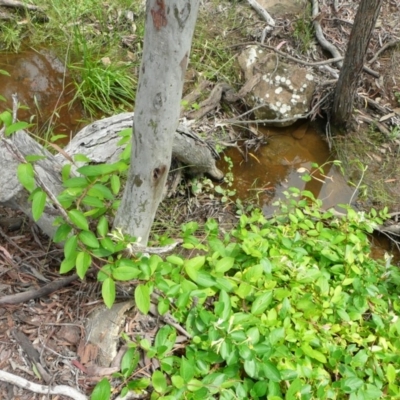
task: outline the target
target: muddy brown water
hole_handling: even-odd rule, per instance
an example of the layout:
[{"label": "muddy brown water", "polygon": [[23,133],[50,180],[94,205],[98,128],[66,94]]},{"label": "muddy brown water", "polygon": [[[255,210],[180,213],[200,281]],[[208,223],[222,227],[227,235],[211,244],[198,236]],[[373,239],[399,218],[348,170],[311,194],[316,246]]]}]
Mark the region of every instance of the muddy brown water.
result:
[{"label": "muddy brown water", "polygon": [[[229,149],[224,153],[233,160],[234,187],[237,191],[236,196],[243,200],[256,197],[265,214],[271,214],[274,210],[273,203],[278,199],[285,199],[284,193],[290,187],[311,191],[315,197],[322,200],[324,208],[334,207],[338,204],[346,204],[355,200],[354,191],[348,184],[339,171],[331,162],[332,157],[327,144],[317,126],[309,123],[302,123],[294,127],[280,128],[258,128],[266,136],[267,144],[262,146],[256,151],[248,151],[246,161],[242,153],[236,148]],[[308,182],[304,182],[301,177],[308,171],[313,174],[313,179]],[[313,162],[323,167],[323,175],[312,166]],[[227,164],[221,163],[221,168],[227,173]]]},{"label": "muddy brown water", "polygon": [[6,98],[6,102],[0,102],[0,112],[12,108],[12,94],[16,93],[21,107],[18,112],[18,119],[23,121],[32,122],[36,127],[33,131],[40,136],[44,136],[49,128],[51,128],[51,135],[62,134],[69,137],[78,131],[80,127],[80,121],[83,117],[83,110],[78,101],[71,104],[74,97],[75,91],[72,79],[68,76],[63,62],[59,59],[49,50],[26,50],[17,54],[11,53],[2,53],[0,60],[0,69],[7,71],[11,76],[0,75],[0,95]]}]

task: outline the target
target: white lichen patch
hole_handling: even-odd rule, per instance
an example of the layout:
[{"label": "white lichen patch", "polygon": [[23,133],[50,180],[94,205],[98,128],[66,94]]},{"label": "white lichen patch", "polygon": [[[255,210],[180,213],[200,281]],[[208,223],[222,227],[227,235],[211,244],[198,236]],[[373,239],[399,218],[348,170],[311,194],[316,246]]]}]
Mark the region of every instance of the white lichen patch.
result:
[{"label": "white lichen patch", "polygon": [[280,94],[283,90],[283,88],[281,87],[279,87],[275,89],[275,93],[278,94]]},{"label": "white lichen patch", "polygon": [[275,79],[276,82],[280,82],[281,77],[280,76],[276,76]]},{"label": "white lichen patch", "polygon": [[268,98],[269,98],[269,93],[266,93],[265,97]]},{"label": "white lichen patch", "polygon": [[252,48],[248,49],[247,60],[246,67],[248,68],[256,62],[258,58],[257,55],[256,49],[254,47],[250,47]]},{"label": "white lichen patch", "polygon": [[283,115],[284,115],[291,110],[291,107],[289,105],[285,104],[283,104],[281,108],[280,107],[279,112]]},{"label": "white lichen patch", "polygon": [[314,79],[313,75],[309,74],[306,74],[306,79],[310,81],[313,81]]},{"label": "white lichen patch", "polygon": [[276,106],[277,108],[281,107],[282,103],[278,101],[277,103],[276,101]]}]

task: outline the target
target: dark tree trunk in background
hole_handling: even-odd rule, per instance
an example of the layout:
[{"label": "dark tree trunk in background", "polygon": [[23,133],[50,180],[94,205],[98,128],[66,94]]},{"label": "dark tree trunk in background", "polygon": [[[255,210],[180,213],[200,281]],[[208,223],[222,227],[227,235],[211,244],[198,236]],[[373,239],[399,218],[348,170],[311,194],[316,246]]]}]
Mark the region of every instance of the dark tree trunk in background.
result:
[{"label": "dark tree trunk in background", "polygon": [[332,113],[332,124],[339,128],[346,129],[352,118],[353,104],[357,89],[360,75],[363,67],[365,55],[368,47],[372,32],[375,26],[381,7],[383,0],[361,0],[354,22],[350,37],[348,46],[339,78],[335,91]]},{"label": "dark tree trunk in background", "polygon": [[173,140],[178,123],[183,86],[199,4],[199,0],[147,0],[144,45],[135,105],[134,126],[130,169],[122,200],[114,222],[114,228],[121,228],[124,233],[141,238],[141,244],[146,245],[155,214],[162,197],[163,190],[170,166]]}]

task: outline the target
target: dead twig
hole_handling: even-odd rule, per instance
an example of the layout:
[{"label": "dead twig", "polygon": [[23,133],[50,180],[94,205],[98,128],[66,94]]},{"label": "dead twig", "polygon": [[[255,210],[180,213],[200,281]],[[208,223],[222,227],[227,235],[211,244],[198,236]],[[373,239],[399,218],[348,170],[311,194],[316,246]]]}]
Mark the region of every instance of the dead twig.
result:
[{"label": "dead twig", "polygon": [[[40,298],[48,295],[55,291],[60,289],[66,286],[79,278],[77,274],[74,274],[70,276],[62,279],[57,280],[45,285],[39,289],[31,290],[24,292],[6,296],[0,297],[0,305],[7,305],[18,304],[34,299]],[[91,270],[87,271],[90,272]]]},{"label": "dead twig", "polygon": [[57,385],[53,387],[49,386],[42,385],[32,382],[31,382],[26,379],[7,372],[0,369],[0,381],[8,383],[30,391],[36,393],[48,395],[59,395],[66,396],[75,400],[88,400],[87,396],[86,396],[76,389],[72,387],[64,385]]},{"label": "dead twig", "polygon": [[373,58],[366,62],[369,65],[375,62],[383,52],[387,50],[387,49],[400,43],[400,40],[394,40],[385,44],[382,48],[377,51]]}]

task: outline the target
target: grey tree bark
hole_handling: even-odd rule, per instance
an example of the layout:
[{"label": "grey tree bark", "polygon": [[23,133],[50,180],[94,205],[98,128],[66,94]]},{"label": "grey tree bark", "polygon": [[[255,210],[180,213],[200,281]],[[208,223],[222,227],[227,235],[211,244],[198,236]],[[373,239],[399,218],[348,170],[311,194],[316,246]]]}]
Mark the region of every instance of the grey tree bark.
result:
[{"label": "grey tree bark", "polygon": [[354,22],[350,37],[348,46],[339,78],[335,91],[333,108],[331,113],[333,126],[346,129],[351,121],[354,100],[356,93],[359,79],[364,63],[365,56],[368,48],[369,42],[379,14],[383,0],[361,0]]},{"label": "grey tree bark", "polygon": [[140,244],[146,245],[157,208],[161,199],[170,164],[174,133],[177,127],[183,86],[199,4],[199,0],[148,0],[146,7],[146,18],[143,57],[140,70],[138,88],[136,97],[131,164],[122,200],[114,222],[114,228],[121,228],[124,233],[141,238]]}]

